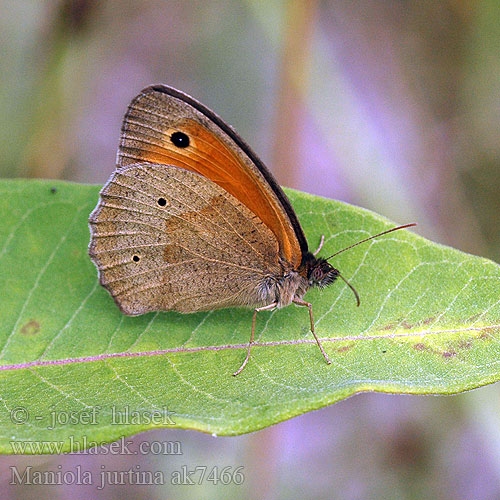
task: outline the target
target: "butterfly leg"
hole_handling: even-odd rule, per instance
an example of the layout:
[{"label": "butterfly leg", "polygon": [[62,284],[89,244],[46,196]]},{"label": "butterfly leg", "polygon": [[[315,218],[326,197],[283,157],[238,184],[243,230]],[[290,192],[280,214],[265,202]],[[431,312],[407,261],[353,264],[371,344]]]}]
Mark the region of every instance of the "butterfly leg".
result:
[{"label": "butterfly leg", "polygon": [[255,328],[256,322],[256,318],[257,312],[274,309],[278,303],[274,302],[268,305],[254,309],[252,324],[251,337],[248,346],[247,354],[245,359],[243,363],[237,371],[233,373],[234,376],[238,375],[244,368],[248,362],[250,355],[251,347],[254,341]]},{"label": "butterfly leg", "polygon": [[322,235],[321,238],[319,246],[315,252],[312,254],[315,256],[318,254],[322,247],[325,239],[324,235]]},{"label": "butterfly leg", "polygon": [[296,305],[308,307],[309,311],[310,321],[310,325],[311,331],[324,357],[327,364],[332,364],[323,348],[321,343],[315,332],[314,328],[314,324],[312,308],[312,304],[304,301],[305,300],[295,298],[293,301]]}]

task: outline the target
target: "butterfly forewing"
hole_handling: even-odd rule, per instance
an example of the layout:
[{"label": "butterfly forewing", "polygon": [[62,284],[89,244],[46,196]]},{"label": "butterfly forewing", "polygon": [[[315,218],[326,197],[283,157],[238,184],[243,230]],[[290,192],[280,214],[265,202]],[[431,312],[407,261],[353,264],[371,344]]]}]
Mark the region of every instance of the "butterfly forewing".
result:
[{"label": "butterfly forewing", "polygon": [[[184,169],[196,172],[211,180],[244,204],[255,215],[271,229],[277,239],[281,256],[295,268],[300,265],[302,255],[307,249],[307,244],[298,220],[285,195],[262,163],[231,128],[212,112],[193,99],[169,87],[155,86],[143,90],[130,104],[122,128],[122,135],[117,160],[118,167],[139,162],[147,162],[174,165]],[[179,143],[173,139],[175,133],[185,134],[184,140]]]}]

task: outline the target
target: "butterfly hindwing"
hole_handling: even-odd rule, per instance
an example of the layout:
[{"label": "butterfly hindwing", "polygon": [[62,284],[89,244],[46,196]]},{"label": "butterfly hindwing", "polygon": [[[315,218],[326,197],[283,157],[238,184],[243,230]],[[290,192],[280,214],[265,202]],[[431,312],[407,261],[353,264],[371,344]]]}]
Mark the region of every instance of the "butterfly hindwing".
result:
[{"label": "butterfly hindwing", "polygon": [[278,242],[268,227],[243,204],[221,187],[203,176],[177,166],[147,163],[138,163],[119,168],[112,176],[101,192],[100,202],[89,219],[92,236],[89,252],[99,271],[101,283],[108,289],[123,312],[134,315],[156,310],[173,310],[188,312],[259,303],[257,284],[269,273],[279,273]]}]

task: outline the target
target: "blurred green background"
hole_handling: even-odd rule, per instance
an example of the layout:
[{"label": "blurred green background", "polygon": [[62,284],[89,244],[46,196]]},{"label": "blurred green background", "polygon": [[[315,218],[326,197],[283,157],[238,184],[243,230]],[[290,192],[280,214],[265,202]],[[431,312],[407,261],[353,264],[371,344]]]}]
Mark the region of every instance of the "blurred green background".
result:
[{"label": "blurred green background", "polygon": [[[280,184],[367,207],[400,223],[418,221],[417,233],[438,241],[500,262],[500,4],[497,0],[271,1],[246,0],[186,1],[0,0],[0,134],[1,138],[0,177],[33,177],[58,178],[88,183],[104,183],[113,170],[122,117],[131,98],[150,83],[165,83],[187,92],[211,108],[236,128],[276,175]],[[283,499],[303,497],[318,499],[500,499],[500,388],[496,385],[454,397],[418,397],[365,394],[250,435],[230,438],[216,438],[189,431],[157,431],[134,437],[135,444],[147,439],[181,441],[183,456],[95,456],[1,457],[0,479],[5,498],[201,499],[206,498]],[[168,474],[181,466],[244,466],[244,485],[138,486],[35,486],[10,486],[11,467],[32,465],[38,470],[72,470],[79,464],[97,475],[104,470],[161,470]]]}]

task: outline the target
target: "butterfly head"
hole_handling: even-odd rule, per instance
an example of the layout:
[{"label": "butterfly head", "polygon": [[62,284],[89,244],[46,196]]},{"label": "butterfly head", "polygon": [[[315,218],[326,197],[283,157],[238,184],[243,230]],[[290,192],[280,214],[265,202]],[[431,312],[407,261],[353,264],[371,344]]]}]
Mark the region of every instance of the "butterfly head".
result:
[{"label": "butterfly head", "polygon": [[315,257],[310,253],[305,264],[309,286],[323,288],[329,285],[335,281],[339,275],[339,271],[324,259]]},{"label": "butterfly head", "polygon": [[359,307],[360,302],[359,295],[352,285],[342,276],[339,270],[334,267],[325,258],[317,258],[309,252],[303,257],[302,268],[308,281],[309,287],[315,287],[324,288],[331,284],[339,277],[347,284],[354,294]]}]

